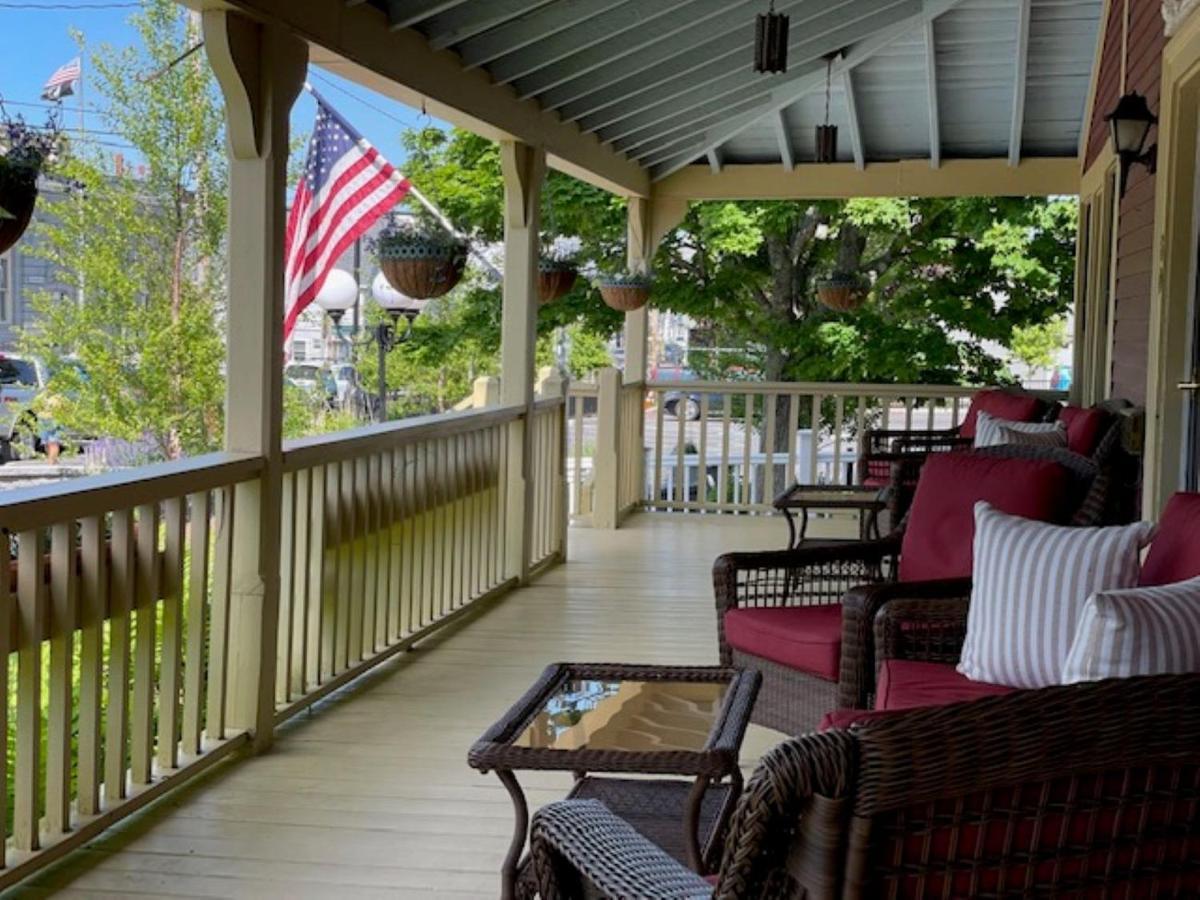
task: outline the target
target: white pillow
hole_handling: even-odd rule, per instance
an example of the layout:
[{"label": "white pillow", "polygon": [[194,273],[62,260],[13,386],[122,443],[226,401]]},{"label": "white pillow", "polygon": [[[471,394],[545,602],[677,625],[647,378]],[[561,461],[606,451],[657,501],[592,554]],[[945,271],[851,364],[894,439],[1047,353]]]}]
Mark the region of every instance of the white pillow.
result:
[{"label": "white pillow", "polygon": [[1148,541],[1154,528],[1148,523],[1099,528],[1077,528],[1038,522],[1000,512],[984,501],[975,504],[975,532],[973,548],[973,581],[966,636],[958,670],[970,679],[1022,688],[1037,688],[1060,683],[1064,663],[1071,647],[1082,607],[1094,592],[1133,587],[1138,579],[1141,549]]},{"label": "white pillow", "polygon": [[1064,422],[1042,423],[1019,422],[997,418],[983,410],[977,414],[974,447],[978,448],[1011,444],[1030,444],[1063,447],[1067,447],[1067,428]]},{"label": "white pillow", "polygon": [[1065,663],[1061,679],[1063,684],[1139,675],[1200,672],[1200,577],[1172,584],[1096,593],[1084,605],[1073,644]]}]

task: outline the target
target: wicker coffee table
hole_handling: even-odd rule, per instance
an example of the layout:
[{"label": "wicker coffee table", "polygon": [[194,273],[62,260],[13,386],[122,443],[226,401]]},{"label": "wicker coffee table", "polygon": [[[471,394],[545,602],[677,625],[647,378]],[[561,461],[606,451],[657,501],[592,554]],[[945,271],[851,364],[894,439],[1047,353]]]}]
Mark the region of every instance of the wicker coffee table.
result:
[{"label": "wicker coffee table", "polygon": [[[495,772],[511,796],[515,811],[514,835],[502,871],[502,898],[516,898],[522,873],[529,818],[525,795],[514,774],[517,770],[557,770],[575,772],[576,782],[568,797],[598,799],[660,847],[702,874],[743,786],[737,757],[760,683],[758,672],[726,667],[680,667],[645,665],[560,663],[549,666],[523,697],[469,749],[468,764],[482,772]],[[590,773],[686,776],[667,779],[600,777]]]},{"label": "wicker coffee table", "polygon": [[[887,508],[887,502],[879,488],[859,486],[795,484],[776,497],[773,503],[774,508],[782,512],[786,518],[789,530],[789,540],[788,549],[794,549],[805,541],[810,510],[844,510],[857,511],[859,515],[860,539],[866,540],[880,537],[878,514]],[[795,519],[798,511],[800,520],[798,529]]]}]

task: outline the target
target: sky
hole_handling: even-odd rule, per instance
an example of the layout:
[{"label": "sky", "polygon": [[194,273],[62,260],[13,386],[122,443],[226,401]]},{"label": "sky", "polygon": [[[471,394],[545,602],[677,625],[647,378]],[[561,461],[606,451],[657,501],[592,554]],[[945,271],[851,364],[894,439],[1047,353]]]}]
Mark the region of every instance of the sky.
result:
[{"label": "sky", "polygon": [[[105,44],[121,47],[137,43],[137,34],[126,21],[136,10],[136,4],[117,0],[0,0],[0,36],[5,50],[0,54],[0,95],[11,114],[20,113],[33,123],[42,121],[48,105],[40,99],[41,87],[56,69],[80,54],[71,32],[82,31],[90,50]],[[401,128],[419,126],[423,120],[420,112],[318,68],[310,71],[310,82],[352,125],[390,161],[403,171],[404,154],[400,142]],[[315,115],[315,104],[311,97],[302,93],[292,112],[293,131],[310,132]],[[93,125],[87,122],[95,146],[113,153],[123,152],[128,162],[136,164],[136,159],[116,136],[95,134],[106,126],[98,121]],[[78,99],[72,96],[64,101],[64,125],[69,128],[78,128]],[[84,97],[89,111],[104,101],[88,91],[86,53],[84,61]],[[442,125],[438,120],[427,119],[431,124]]]}]

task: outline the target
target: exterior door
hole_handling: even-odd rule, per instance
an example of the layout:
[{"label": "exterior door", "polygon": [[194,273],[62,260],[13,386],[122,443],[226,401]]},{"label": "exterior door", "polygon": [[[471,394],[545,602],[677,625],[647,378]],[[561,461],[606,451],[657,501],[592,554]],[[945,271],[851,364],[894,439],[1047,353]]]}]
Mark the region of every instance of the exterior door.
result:
[{"label": "exterior door", "polygon": [[[1178,385],[1182,401],[1182,412],[1185,424],[1184,437],[1184,458],[1182,462],[1183,489],[1192,492],[1200,490],[1200,165],[1198,165],[1194,192],[1193,252],[1191,300],[1189,318],[1190,346],[1188,352],[1188,367],[1184,374],[1185,378]],[[1197,157],[1200,164],[1200,135],[1197,139]]]}]

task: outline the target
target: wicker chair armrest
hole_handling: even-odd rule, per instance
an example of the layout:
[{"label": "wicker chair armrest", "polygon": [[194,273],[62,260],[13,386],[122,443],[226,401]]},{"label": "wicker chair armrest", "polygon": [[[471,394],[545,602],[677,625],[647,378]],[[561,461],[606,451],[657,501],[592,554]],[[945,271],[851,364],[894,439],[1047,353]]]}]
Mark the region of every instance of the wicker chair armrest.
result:
[{"label": "wicker chair armrest", "polygon": [[706,900],[712,896],[712,886],[645,838],[630,825],[596,800],[565,800],[546,805],[534,815],[531,833],[531,856],[540,897],[544,900],[566,900],[597,895],[608,898],[644,898],[648,900]]},{"label": "wicker chair armrest", "polygon": [[862,445],[865,456],[874,457],[877,453],[888,452],[897,439],[912,436],[930,441],[955,437],[958,429],[915,430],[909,429],[883,429],[869,429],[864,432]]},{"label": "wicker chair armrest", "polygon": [[938,451],[947,451],[959,449],[969,449],[973,447],[974,439],[970,437],[962,437],[956,431],[926,432],[917,431],[904,433],[893,440],[890,448],[893,453],[902,454],[926,453]]},{"label": "wicker chair armrest", "polygon": [[961,598],[970,594],[970,578],[920,582],[899,582],[860,586],[848,592],[843,599],[842,624],[843,629],[837,705],[842,708],[869,708],[875,689],[877,646],[877,622],[895,603],[938,602],[946,598]]},{"label": "wicker chair armrest", "polygon": [[958,596],[951,596],[897,599],[884,606],[876,616],[874,624],[874,643],[877,664],[889,659],[947,663],[956,663],[960,657],[966,634],[969,604],[970,584],[967,580],[965,588]]}]

